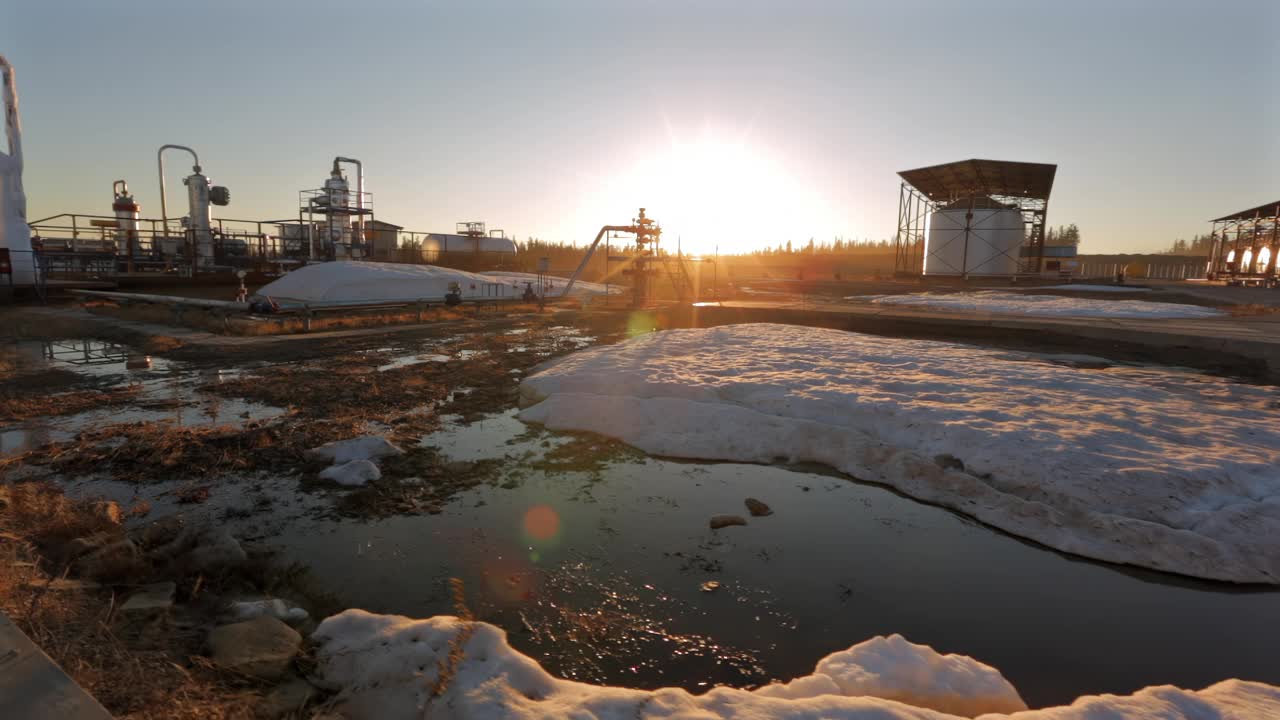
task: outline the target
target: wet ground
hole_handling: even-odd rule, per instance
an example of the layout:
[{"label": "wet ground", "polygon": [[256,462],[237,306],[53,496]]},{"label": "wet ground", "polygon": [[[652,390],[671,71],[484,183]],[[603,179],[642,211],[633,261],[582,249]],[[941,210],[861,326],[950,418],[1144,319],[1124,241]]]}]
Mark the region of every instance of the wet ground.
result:
[{"label": "wet ground", "polygon": [[[76,492],[151,503],[151,518],[177,510],[215,518],[241,538],[277,546],[287,557],[305,563],[342,604],[414,616],[453,612],[446,579],[460,576],[475,614],[508,630],[512,644],[565,678],[646,687],[680,685],[695,690],[721,683],[750,686],[810,672],[819,657],[872,636],[896,632],[945,652],[965,653],[999,668],[1034,706],[1067,702],[1083,693],[1124,692],[1164,682],[1197,689],[1229,676],[1280,683],[1274,650],[1280,643],[1280,592],[1200,582],[1073,559],[985,528],[962,517],[817,468],[695,463],[650,458],[598,438],[550,433],[521,424],[510,410],[468,422],[454,415],[419,440],[424,450],[434,448],[448,472],[484,472],[483,481],[465,485],[434,511],[349,517],[334,512],[335,503],[350,491],[312,485],[302,471],[264,470],[213,482],[197,503],[176,489],[192,483],[179,467],[168,482],[136,484],[91,477],[72,484]],[[73,372],[88,382],[137,383],[139,403],[36,420],[2,423],[6,454],[121,418],[195,424],[269,421],[281,407],[235,400],[206,390],[217,381],[233,382],[247,371],[241,364],[216,371],[204,364],[154,359],[150,370],[125,370],[129,351],[115,346],[63,348],[26,343],[6,346],[13,366]],[[494,354],[493,346],[463,347],[452,334],[450,342],[404,340],[364,348],[360,361],[385,374]],[[503,353],[547,352],[546,336],[573,348],[591,343],[591,335],[568,327],[516,332],[508,327]],[[775,513],[715,532],[707,528],[710,515],[745,512],[747,496],[767,502]],[[1106,369],[1098,358],[1049,356],[1031,359]]]}]

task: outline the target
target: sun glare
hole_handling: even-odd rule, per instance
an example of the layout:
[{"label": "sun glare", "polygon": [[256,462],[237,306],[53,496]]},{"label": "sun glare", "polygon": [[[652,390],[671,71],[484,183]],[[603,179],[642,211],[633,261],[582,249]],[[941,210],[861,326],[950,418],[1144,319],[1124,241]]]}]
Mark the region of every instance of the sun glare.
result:
[{"label": "sun glare", "polygon": [[743,142],[707,136],[690,141],[674,141],[667,150],[642,158],[634,166],[606,183],[608,189],[604,204],[615,208],[621,201],[645,207],[664,227],[663,246],[674,252],[678,243],[687,253],[738,252],[784,243],[789,239],[799,242],[808,240],[803,225],[814,218],[825,217],[824,207],[763,149]]}]

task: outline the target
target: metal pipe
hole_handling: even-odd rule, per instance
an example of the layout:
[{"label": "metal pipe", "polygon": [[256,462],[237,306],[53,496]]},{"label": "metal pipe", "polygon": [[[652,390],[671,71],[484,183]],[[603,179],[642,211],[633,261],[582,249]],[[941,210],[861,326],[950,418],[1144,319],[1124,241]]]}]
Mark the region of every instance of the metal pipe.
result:
[{"label": "metal pipe", "polygon": [[567,298],[578,278],[586,267],[591,257],[603,236],[609,231],[635,232],[636,228],[632,226],[603,226],[588,249],[582,260],[562,292],[561,297]]},{"label": "metal pipe", "polygon": [[364,208],[363,173],[361,160],[343,157],[334,157],[334,172],[337,173],[339,168],[339,163],[349,163],[355,165],[357,173],[357,209],[358,213],[357,222],[359,241],[363,247],[366,241],[364,230]]},{"label": "metal pipe", "polygon": [[201,168],[197,153],[192,149],[186,146],[171,144],[165,144],[160,147],[157,154],[163,227],[167,237],[168,230],[167,225],[167,202],[165,181],[164,174],[163,151],[167,149],[173,149],[184,150],[188,152],[193,156],[194,162],[194,172],[201,173]]}]

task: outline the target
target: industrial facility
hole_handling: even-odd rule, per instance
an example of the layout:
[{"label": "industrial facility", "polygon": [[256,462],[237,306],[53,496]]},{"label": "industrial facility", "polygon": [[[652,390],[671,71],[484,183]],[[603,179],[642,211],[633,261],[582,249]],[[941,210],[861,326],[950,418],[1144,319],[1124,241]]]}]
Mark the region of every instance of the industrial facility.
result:
[{"label": "industrial facility", "polygon": [[1057,166],[1050,164],[972,159],[899,172],[901,182],[897,233],[894,240],[896,277],[948,277],[952,278],[1037,276],[1062,273],[1064,262],[1075,256],[1075,248],[1045,248],[1046,214]]},{"label": "industrial facility", "polygon": [[1208,278],[1224,280],[1231,285],[1255,285],[1265,287],[1276,287],[1280,282],[1276,267],[1277,255],[1280,251],[1280,200],[1271,203],[1229,214],[1211,221],[1213,243],[1208,266]]}]

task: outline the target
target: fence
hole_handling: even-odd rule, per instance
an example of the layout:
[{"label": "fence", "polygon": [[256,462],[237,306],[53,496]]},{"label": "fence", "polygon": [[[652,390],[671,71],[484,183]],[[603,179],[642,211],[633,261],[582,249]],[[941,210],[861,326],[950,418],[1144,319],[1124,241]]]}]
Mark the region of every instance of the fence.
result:
[{"label": "fence", "polygon": [[1112,262],[1094,263],[1086,262],[1081,265],[1079,275],[1086,278],[1095,277],[1113,278],[1124,268],[1127,277],[1154,279],[1177,280],[1204,279],[1206,274],[1206,266],[1204,262],[1154,263],[1132,263]]}]

